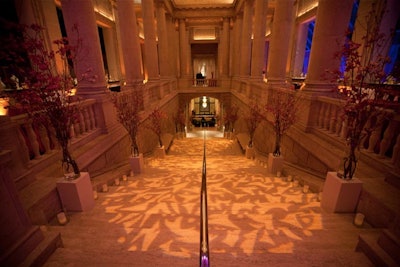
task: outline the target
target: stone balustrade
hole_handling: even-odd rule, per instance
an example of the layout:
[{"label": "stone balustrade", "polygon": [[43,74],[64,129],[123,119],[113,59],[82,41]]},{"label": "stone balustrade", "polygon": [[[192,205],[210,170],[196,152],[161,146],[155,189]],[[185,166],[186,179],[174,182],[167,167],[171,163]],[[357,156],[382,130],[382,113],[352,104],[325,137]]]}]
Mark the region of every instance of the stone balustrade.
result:
[{"label": "stone balustrade", "polygon": [[[400,140],[399,136],[400,128],[400,115],[395,115],[385,118],[383,114],[376,119],[383,122],[375,127],[371,127],[372,131],[366,133],[365,137],[361,143],[361,149],[366,152],[376,154],[381,159],[388,159],[393,165],[398,157],[400,146]],[[325,132],[335,136],[343,142],[346,140],[348,130],[347,127],[347,121],[342,112],[344,103],[338,99],[326,97],[318,97],[319,113],[316,123],[316,128],[325,130]],[[392,110],[387,110],[386,114],[394,114]],[[368,123],[370,126],[376,122],[370,120]]]},{"label": "stone balustrade", "polygon": [[[27,154],[20,156],[29,158],[29,160],[33,160],[41,158],[44,154],[50,154],[53,150],[57,149],[58,146],[54,131],[49,127],[43,124],[36,122],[35,123],[28,118],[26,114],[23,114],[11,117],[11,121],[17,126],[18,131],[18,139],[23,140],[22,144],[24,144],[23,150]],[[73,123],[70,133],[73,140],[92,131],[97,128],[94,105],[96,101],[93,99],[87,99],[75,104],[75,105],[79,105],[79,111],[76,122]]]}]

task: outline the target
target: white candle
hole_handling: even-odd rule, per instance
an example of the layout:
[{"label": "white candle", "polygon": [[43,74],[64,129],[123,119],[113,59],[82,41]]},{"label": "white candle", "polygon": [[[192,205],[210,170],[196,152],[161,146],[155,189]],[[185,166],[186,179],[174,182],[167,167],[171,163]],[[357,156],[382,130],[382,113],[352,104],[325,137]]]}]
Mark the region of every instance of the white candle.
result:
[{"label": "white candle", "polygon": [[65,225],[67,222],[67,218],[64,212],[61,212],[57,214],[57,219],[60,225]]},{"label": "white candle", "polygon": [[123,177],[123,181],[127,181],[127,175],[123,175],[122,179]]},{"label": "white candle", "polygon": [[119,178],[116,178],[114,182],[115,185],[118,186],[120,185],[120,181]]},{"label": "white candle", "polygon": [[362,226],[364,221],[365,215],[361,213],[357,213],[355,216],[354,220],[354,224],[357,226]]},{"label": "white candle", "polygon": [[322,196],[323,194],[321,191],[318,195],[318,201],[321,201],[322,200]]},{"label": "white candle", "polygon": [[108,185],[107,184],[103,184],[102,186],[102,190],[103,192],[107,192],[108,190]]},{"label": "white candle", "polygon": [[309,185],[304,185],[303,188],[303,193],[308,193],[309,189]]},{"label": "white candle", "polygon": [[281,177],[281,172],[279,170],[277,173],[277,177]]},{"label": "white candle", "polygon": [[293,187],[297,187],[299,185],[299,181],[298,180],[294,180],[296,181],[293,181]]},{"label": "white candle", "polygon": [[98,199],[98,197],[97,190],[93,190],[93,195],[94,199]]},{"label": "white candle", "polygon": [[287,179],[290,183],[292,180],[292,175],[288,175]]}]

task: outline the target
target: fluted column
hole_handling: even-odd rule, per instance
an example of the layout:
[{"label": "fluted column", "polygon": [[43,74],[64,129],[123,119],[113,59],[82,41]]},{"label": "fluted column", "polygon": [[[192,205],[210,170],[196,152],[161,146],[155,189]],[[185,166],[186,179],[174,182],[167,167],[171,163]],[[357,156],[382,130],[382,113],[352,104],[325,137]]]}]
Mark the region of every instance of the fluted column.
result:
[{"label": "fluted column", "polygon": [[[91,0],[62,0],[62,11],[68,38],[72,44],[76,44],[79,37],[81,43],[76,65],[74,67],[75,72],[79,82],[77,94],[82,95],[86,95],[99,93],[103,93],[106,88],[105,74],[100,43],[94,8],[93,4]],[[76,24],[79,34],[78,37],[74,30]],[[82,77],[88,77],[81,80]]]},{"label": "fluted column", "polygon": [[144,40],[144,51],[145,55],[144,60],[148,74],[148,80],[154,80],[159,79],[159,73],[158,56],[157,45],[155,24],[154,9],[154,4],[153,0],[149,0],[147,1],[142,1],[142,14],[143,18]]},{"label": "fluted column", "polygon": [[142,60],[139,36],[138,31],[137,18],[136,18],[134,2],[127,0],[117,0],[117,4],[118,26],[120,32],[120,36],[122,53],[123,60],[125,69],[124,68],[123,74],[127,87],[130,87],[138,81],[143,80],[142,64]]},{"label": "fluted column", "polygon": [[250,75],[251,59],[251,44],[252,26],[253,0],[247,0],[244,5],[243,21],[241,37],[241,49],[240,60],[241,58],[240,65],[240,76],[245,77]]},{"label": "fluted column", "polygon": [[180,19],[179,22],[179,37],[180,57],[180,68],[181,78],[185,77],[189,77],[190,71],[188,63],[189,54],[188,56],[189,51],[187,50],[188,46],[188,40],[186,28],[185,21],[184,19]]},{"label": "fluted column", "polygon": [[274,14],[271,36],[270,47],[268,55],[267,73],[268,83],[280,84],[284,84],[286,80],[287,72],[287,67],[289,52],[290,43],[293,26],[294,16],[294,0],[281,0],[276,2],[276,6]]},{"label": "fluted column", "polygon": [[268,0],[255,0],[255,15],[254,24],[253,43],[251,59],[251,78],[257,80],[262,81],[263,77],[264,62],[265,48],[266,19],[266,13],[268,6]]},{"label": "fluted column", "polygon": [[169,50],[168,35],[166,22],[166,18],[164,6],[164,3],[158,2],[156,8],[157,26],[159,55],[160,69],[160,76],[163,77],[170,76],[171,72],[171,68],[169,56],[170,55]]},{"label": "fluted column", "polygon": [[220,77],[226,78],[228,76],[229,72],[229,42],[230,38],[229,31],[229,18],[224,18],[223,20],[223,24],[221,37],[219,45],[219,55],[218,66]]},{"label": "fluted column", "polygon": [[[344,40],[346,30],[347,30],[350,18],[353,2],[353,0],[332,1],[330,0],[320,0],[318,7],[310,55],[309,66],[304,91],[319,93],[329,93],[332,89],[332,85],[330,81],[325,78],[327,70],[338,70],[340,65],[340,59],[335,59],[333,54],[341,49],[336,43],[340,40]],[[335,27],[331,26],[334,21]]]},{"label": "fluted column", "polygon": [[234,33],[233,52],[231,56],[232,60],[232,70],[233,76],[239,76],[240,72],[240,63],[241,45],[241,33],[243,18],[242,14],[238,14],[236,18],[234,25]]}]

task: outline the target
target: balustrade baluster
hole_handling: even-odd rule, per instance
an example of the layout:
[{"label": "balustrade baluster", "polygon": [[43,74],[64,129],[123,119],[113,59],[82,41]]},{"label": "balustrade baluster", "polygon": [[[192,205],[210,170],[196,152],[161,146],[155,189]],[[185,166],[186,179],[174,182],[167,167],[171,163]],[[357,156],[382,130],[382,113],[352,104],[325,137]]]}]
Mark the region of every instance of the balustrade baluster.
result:
[{"label": "balustrade baluster", "polygon": [[24,144],[25,145],[21,145],[22,149],[24,153],[22,155],[23,162],[28,162],[30,159],[29,147],[27,145],[24,136],[21,131],[22,131],[22,126],[18,127],[18,131],[17,137],[20,144]]},{"label": "balustrade baluster", "polygon": [[320,105],[321,103],[320,109],[318,121],[318,127],[323,128],[324,126],[324,121],[325,117],[324,117],[326,109],[326,104],[321,102]]},{"label": "balustrade baluster", "polygon": [[337,123],[338,119],[337,116],[338,112],[338,108],[337,107],[332,105],[331,110],[331,111],[330,128],[329,126],[330,130],[331,133],[336,133],[336,129],[338,124]]},{"label": "balustrade baluster", "polygon": [[395,132],[396,127],[396,123],[394,120],[391,120],[390,119],[389,124],[384,132],[382,141],[381,141],[379,149],[379,156],[383,158],[385,157],[385,154],[388,150],[393,139]]},{"label": "balustrade baluster", "polygon": [[79,121],[75,121],[73,124],[74,130],[74,136],[77,137],[81,134],[80,126],[80,122]]},{"label": "balustrade baluster", "polygon": [[38,143],[36,134],[33,128],[33,126],[31,122],[29,122],[25,124],[25,127],[28,139],[31,145],[32,153],[33,151],[34,158],[39,158],[40,156],[40,152],[39,143]]},{"label": "balustrade baluster", "polygon": [[341,131],[340,136],[343,139],[347,139],[348,127],[348,120],[347,118],[343,120],[342,123]]},{"label": "balustrade baluster", "polygon": [[91,131],[92,129],[90,123],[90,121],[88,112],[87,108],[89,107],[85,106],[87,107],[84,107],[82,111],[83,113],[84,118],[85,126],[86,131]]},{"label": "balustrade baluster", "polygon": [[323,128],[328,131],[329,131],[331,117],[332,115],[332,107],[329,103],[327,106],[327,108],[325,114],[324,122],[324,126]]},{"label": "balustrade baluster", "polygon": [[72,139],[76,137],[75,131],[74,124],[71,124],[70,130],[70,134],[71,138]]},{"label": "balustrade baluster", "polygon": [[97,128],[96,121],[95,122],[95,117],[93,109],[93,105],[91,105],[88,107],[89,111],[89,115],[91,124],[93,129]]},{"label": "balustrade baluster", "polygon": [[79,121],[81,135],[82,133],[83,135],[86,131],[85,125],[85,121],[84,116],[82,110],[79,110]]},{"label": "balustrade baluster", "polygon": [[396,139],[396,142],[393,148],[392,159],[391,163],[395,165],[400,159],[400,135],[398,135]]},{"label": "balustrade baluster", "polygon": [[38,131],[40,139],[42,142],[44,149],[44,154],[46,154],[50,153],[51,148],[50,147],[50,139],[49,139],[46,127],[44,125],[40,125],[38,128]]}]

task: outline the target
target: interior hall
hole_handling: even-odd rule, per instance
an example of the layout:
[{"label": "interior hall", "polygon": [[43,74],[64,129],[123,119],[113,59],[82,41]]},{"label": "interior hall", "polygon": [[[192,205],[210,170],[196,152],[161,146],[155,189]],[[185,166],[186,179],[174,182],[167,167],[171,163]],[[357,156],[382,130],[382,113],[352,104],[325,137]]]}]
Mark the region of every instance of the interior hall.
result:
[{"label": "interior hall", "polygon": [[1,0],[0,8],[0,266],[376,266],[400,266],[400,4],[397,0]]}]

